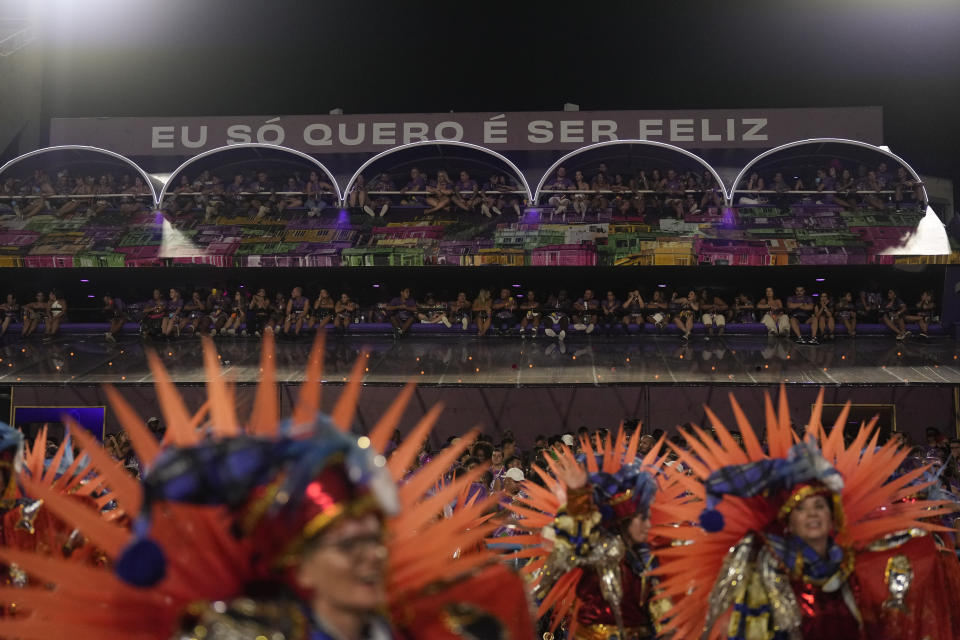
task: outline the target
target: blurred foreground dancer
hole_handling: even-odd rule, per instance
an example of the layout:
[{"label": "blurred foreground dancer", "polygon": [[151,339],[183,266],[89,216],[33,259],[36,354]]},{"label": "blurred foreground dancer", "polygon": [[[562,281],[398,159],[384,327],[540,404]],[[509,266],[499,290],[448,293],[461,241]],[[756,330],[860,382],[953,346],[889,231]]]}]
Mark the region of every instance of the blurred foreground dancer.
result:
[{"label": "blurred foreground dancer", "polygon": [[[382,454],[413,392],[407,387],[367,437],[351,434],[363,371],[361,358],[330,416],[318,412],[323,351],[322,338],[315,344],[298,402],[289,421],[280,422],[274,378],[273,341],[266,337],[261,378],[251,415],[244,425],[236,414],[233,390],[223,378],[212,343],[204,344],[209,401],[197,416],[191,415],[156,356],[150,358],[167,430],[165,447],[157,443],[131,406],[110,388],[111,403],[146,469],[142,485],[115,466],[104,472],[104,484],[112,488],[119,509],[134,517],[132,531],[103,519],[96,509],[80,506],[48,490],[39,492],[54,513],[83,531],[111,560],[112,568],[78,566],[7,548],[0,550],[1,560],[16,563],[45,585],[15,591],[25,615],[0,621],[0,636],[26,639],[87,638],[243,640],[375,640],[401,638],[532,638],[533,632],[522,581],[476,544],[493,531],[482,515],[491,505],[483,501],[458,509],[447,519],[438,514],[484,471],[480,468],[444,485],[443,475],[476,434],[470,434],[432,460],[398,488],[395,483],[405,475],[441,410],[433,407],[386,461]],[[81,433],[77,440],[95,463],[105,455],[91,437]]]}]

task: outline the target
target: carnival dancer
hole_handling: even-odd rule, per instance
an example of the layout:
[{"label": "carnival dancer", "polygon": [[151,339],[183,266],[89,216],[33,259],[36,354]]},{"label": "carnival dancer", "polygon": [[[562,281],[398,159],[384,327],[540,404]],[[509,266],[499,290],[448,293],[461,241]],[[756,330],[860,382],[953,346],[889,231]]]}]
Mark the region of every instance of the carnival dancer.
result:
[{"label": "carnival dancer", "polygon": [[[52,511],[81,530],[112,560],[114,570],[76,566],[13,549],[0,549],[0,558],[42,578],[46,585],[16,591],[29,615],[0,622],[0,636],[27,640],[69,637],[73,640],[113,637],[136,639],[203,638],[207,640],[251,640],[262,637],[289,640],[375,640],[399,638],[530,638],[533,633],[521,580],[475,544],[489,535],[494,525],[479,524],[486,502],[463,507],[447,519],[437,517],[443,507],[484,470],[467,473],[433,495],[427,492],[477,434],[471,433],[437,456],[399,488],[394,484],[411,464],[442,409],[434,406],[386,461],[382,453],[414,392],[409,385],[367,436],[351,435],[365,360],[359,359],[330,416],[318,413],[323,355],[322,333],[313,347],[299,399],[291,419],[280,424],[274,373],[273,339],[266,333],[260,380],[251,415],[245,424],[236,415],[233,392],[223,377],[212,341],[203,341],[209,399],[202,413],[192,417],[157,356],[149,355],[171,447],[161,449],[132,407],[115,390],[108,390],[112,406],[147,470],[141,485],[116,466],[103,470],[103,483],[115,491],[119,507],[136,516],[132,533],[50,491],[38,491]],[[75,438],[94,463],[107,454],[88,435],[78,431]]]},{"label": "carnival dancer", "polygon": [[684,638],[847,640],[869,639],[946,640],[953,637],[957,595],[946,592],[946,580],[930,532],[944,528],[925,521],[953,508],[949,502],[905,499],[918,491],[912,484],[923,469],[890,479],[907,454],[892,442],[880,447],[874,421],[862,428],[849,446],[843,442],[849,403],[828,434],[821,425],[823,391],[815,404],[803,439],[794,433],[783,388],[777,409],[766,397],[767,451],[732,396],[733,411],[745,445],[741,447],[712,411],[706,409],[717,439],[696,427],[681,430],[690,449],[677,452],[696,477],[679,479],[705,504],[699,519],[701,527],[681,527],[664,534],[683,544],[659,552],[663,594],[679,596],[666,627]]},{"label": "carnival dancer", "polygon": [[534,594],[539,603],[538,615],[546,619],[549,614],[548,634],[554,634],[559,627],[575,640],[637,640],[656,637],[660,622],[670,605],[668,600],[657,597],[656,582],[648,573],[656,563],[651,552],[650,533],[679,518],[670,506],[684,489],[664,475],[658,455],[663,441],[642,458],[636,456],[641,434],[639,427],[628,440],[622,427],[615,441],[598,442],[596,450],[587,438],[580,440],[584,456],[577,457],[564,445],[556,459],[546,457],[550,472],[535,467],[547,488],[526,481],[521,486],[530,497],[516,500],[508,507],[520,516],[515,523],[524,535],[497,537],[496,544],[514,544],[525,547],[512,556],[532,558],[522,571],[535,578]]}]

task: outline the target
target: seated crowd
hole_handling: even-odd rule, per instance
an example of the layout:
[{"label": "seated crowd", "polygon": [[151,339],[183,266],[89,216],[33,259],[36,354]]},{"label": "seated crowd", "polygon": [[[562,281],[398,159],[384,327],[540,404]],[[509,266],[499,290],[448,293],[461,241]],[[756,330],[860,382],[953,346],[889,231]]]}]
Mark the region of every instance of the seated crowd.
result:
[{"label": "seated crowd", "polygon": [[49,214],[64,217],[74,214],[84,214],[92,217],[109,210],[116,210],[129,214],[150,210],[152,206],[151,190],[140,175],[104,173],[96,176],[91,173],[72,172],[66,169],[59,170],[53,178],[42,169],[35,169],[32,173],[21,178],[8,175],[0,185],[0,209],[8,207],[20,218],[29,218],[39,214]]},{"label": "seated crowd", "polygon": [[[320,171],[310,171],[306,179],[300,171],[281,177],[270,175],[261,169],[248,173],[236,172],[229,184],[209,171],[203,171],[194,179],[183,173],[162,204],[162,210],[176,218],[199,212],[207,222],[219,216],[250,218],[255,222],[268,218],[281,216],[285,210],[305,209],[310,217],[315,216],[336,205],[336,189]],[[454,181],[446,169],[439,169],[432,179],[415,166],[406,178],[397,179],[389,173],[379,173],[372,181],[359,174],[345,196],[346,206],[351,210],[364,213],[372,217],[384,217],[392,206],[425,208],[428,214],[440,212],[455,213],[459,212],[474,213],[491,218],[508,210],[519,216],[524,203],[514,179],[500,173],[492,173],[482,185],[465,170],[459,171]]]},{"label": "seated crowd", "polygon": [[799,175],[785,176],[783,171],[776,171],[765,178],[758,172],[752,172],[737,186],[736,205],[770,204],[787,209],[790,204],[800,202],[838,206],[846,210],[866,209],[884,212],[889,206],[897,210],[908,209],[925,210],[926,204],[923,197],[923,183],[914,179],[904,167],[900,166],[891,172],[886,162],[880,162],[874,169],[862,163],[852,170],[837,158],[825,166],[810,166]]},{"label": "seated crowd", "polygon": [[592,171],[577,169],[570,178],[566,167],[559,167],[543,186],[543,193],[548,196],[547,202],[552,208],[548,219],[573,220],[586,221],[588,216],[608,211],[617,219],[643,220],[648,216],[653,218],[670,217],[681,219],[686,215],[695,215],[709,207],[720,208],[724,205],[723,192],[712,173],[706,169],[699,173],[691,171],[680,172],[672,168],[665,169],[639,170],[635,175],[625,172],[610,172],[606,164],[602,162]]},{"label": "seated crowd", "polygon": [[[662,284],[645,297],[637,287],[621,296],[611,289],[598,297],[590,288],[574,299],[565,289],[545,294],[531,290],[521,293],[505,287],[495,294],[483,288],[473,298],[461,290],[453,301],[427,292],[419,302],[406,287],[390,300],[355,300],[347,293],[333,294],[323,287],[310,297],[298,285],[287,295],[277,290],[272,297],[264,287],[251,294],[241,287],[233,291],[193,289],[187,296],[179,289],[155,289],[149,301],[129,305],[109,294],[103,296],[102,314],[109,325],[105,338],[113,342],[128,321],[138,321],[143,336],[169,339],[187,335],[240,336],[260,337],[266,331],[292,339],[329,328],[339,336],[348,333],[359,323],[390,323],[396,338],[406,335],[415,323],[436,325],[481,336],[496,335],[537,338],[539,333],[563,341],[571,329],[588,335],[599,329],[604,335],[635,335],[650,329],[659,333],[674,325],[685,342],[701,326],[706,336],[723,335],[729,322],[745,325],[761,322],[771,337],[790,337],[803,345],[834,339],[839,325],[850,338],[856,338],[858,323],[884,324],[900,341],[911,335],[906,324],[916,324],[919,336],[926,339],[930,325],[940,318],[931,290],[923,291],[914,305],[908,306],[892,288],[884,294],[874,290],[807,293],[805,286],[797,286],[785,300],[768,287],[758,298],[741,291],[731,298],[706,289],[678,289],[669,294]],[[67,302],[58,291],[38,292],[34,300],[21,306],[13,293],[1,305],[0,338],[14,324],[22,322],[20,336],[26,338],[44,327],[43,336],[54,337],[67,316]]]}]

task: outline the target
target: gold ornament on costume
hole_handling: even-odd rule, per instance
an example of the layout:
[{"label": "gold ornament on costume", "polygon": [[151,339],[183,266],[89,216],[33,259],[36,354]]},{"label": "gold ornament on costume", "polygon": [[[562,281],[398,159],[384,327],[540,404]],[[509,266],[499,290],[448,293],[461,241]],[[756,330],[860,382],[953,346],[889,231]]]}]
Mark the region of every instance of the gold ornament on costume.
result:
[{"label": "gold ornament on costume", "polygon": [[890,595],[883,603],[884,609],[892,609],[905,612],[906,608],[905,601],[914,577],[913,569],[908,556],[901,554],[897,554],[888,559],[885,571],[885,580]]}]

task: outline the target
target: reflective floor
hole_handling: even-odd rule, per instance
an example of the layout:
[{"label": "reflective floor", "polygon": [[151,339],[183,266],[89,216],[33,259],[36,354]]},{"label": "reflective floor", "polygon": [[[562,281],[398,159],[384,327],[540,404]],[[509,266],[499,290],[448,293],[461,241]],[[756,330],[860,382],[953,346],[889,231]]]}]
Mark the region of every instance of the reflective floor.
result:
[{"label": "reflective floor", "polygon": [[[910,340],[899,344],[892,338],[860,337],[814,346],[757,336],[731,336],[707,340],[702,335],[683,345],[676,337],[645,336],[624,338],[570,337],[564,345],[548,339],[449,337],[409,337],[396,341],[386,336],[328,339],[324,378],[330,382],[343,382],[358,354],[367,351],[365,382],[372,384],[397,384],[415,377],[423,385],[570,385],[714,383],[718,384],[787,383],[812,384],[960,384],[960,344],[951,339]],[[195,339],[150,343],[131,337],[110,345],[101,336],[71,335],[51,341],[5,339],[0,345],[0,384],[36,383],[139,383],[152,381],[144,355],[145,348],[156,348],[177,382],[203,383],[201,344]],[[258,376],[259,342],[224,338],[217,343],[226,372],[236,382],[255,382]],[[302,379],[311,342],[277,342],[278,380],[292,382]]]}]

